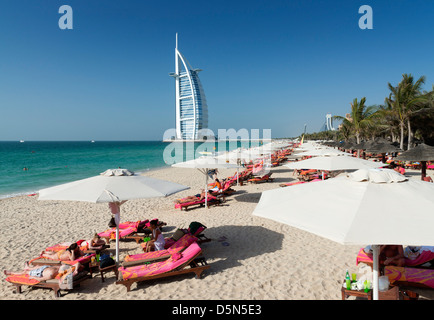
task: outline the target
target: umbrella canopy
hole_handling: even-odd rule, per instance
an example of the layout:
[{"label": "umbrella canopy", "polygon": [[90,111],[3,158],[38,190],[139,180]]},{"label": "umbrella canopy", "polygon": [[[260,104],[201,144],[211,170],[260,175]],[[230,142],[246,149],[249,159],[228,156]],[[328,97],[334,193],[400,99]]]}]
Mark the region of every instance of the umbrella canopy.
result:
[{"label": "umbrella canopy", "polygon": [[376,138],[373,140],[362,141],[361,143],[354,145],[354,149],[366,150],[367,149],[372,148],[376,146],[386,144],[386,145],[391,144],[392,144],[391,142],[385,139],[380,137],[381,138]]},{"label": "umbrella canopy", "polygon": [[169,196],[170,195],[189,188],[189,187],[175,183],[135,174],[125,169],[112,169],[100,174],[100,175],[56,186],[40,190],[38,200],[62,200],[81,201],[97,203],[118,202],[126,200]]},{"label": "umbrella canopy", "polygon": [[366,152],[371,153],[387,153],[402,152],[402,150],[394,145],[390,143],[380,143],[378,144],[373,144],[369,146],[366,148]]},{"label": "umbrella canopy", "polygon": [[340,147],[346,149],[353,149],[354,147],[357,143],[354,141],[347,141],[342,143],[337,147]]},{"label": "umbrella canopy", "polygon": [[298,157],[309,156],[351,156],[351,154],[334,149],[328,148],[322,148],[320,149],[316,149],[310,150],[295,154],[294,156]]},{"label": "umbrella canopy", "polygon": [[345,170],[364,169],[377,168],[385,166],[387,164],[380,162],[376,162],[353,157],[349,156],[323,156],[290,163],[283,165],[292,169],[312,169],[332,171],[337,170]]},{"label": "umbrella canopy", "polygon": [[413,161],[420,161],[422,165],[422,181],[426,175],[426,161],[429,161],[434,160],[434,147],[422,143],[414,148],[404,152],[397,157],[396,156],[396,160]]},{"label": "umbrella canopy", "polygon": [[205,207],[207,207],[208,183],[208,172],[210,169],[223,168],[239,168],[240,166],[236,164],[231,163],[227,163],[226,161],[212,157],[201,157],[195,159],[179,163],[173,164],[172,167],[187,168],[193,169],[197,169],[203,173],[206,177],[205,186]]},{"label": "umbrella canopy", "polygon": [[396,160],[413,161],[430,161],[434,160],[434,147],[423,143],[409,150],[404,152],[397,157],[396,156]]},{"label": "umbrella canopy", "polygon": [[109,203],[110,208],[116,217],[116,261],[119,262],[119,235],[120,205],[127,200],[158,197],[164,197],[190,188],[180,184],[139,175],[135,174],[127,169],[110,169],[97,176],[76,181],[44,189],[40,190],[38,200],[60,200],[81,201],[97,203]]},{"label": "umbrella canopy", "polygon": [[315,183],[300,184],[287,188],[276,189],[263,192],[260,200],[252,215],[254,215],[274,220],[301,229],[342,244],[356,244],[360,245],[373,244],[377,249],[374,253],[374,298],[378,298],[378,245],[396,244],[417,245],[434,245],[434,233],[432,232],[434,204],[434,184],[419,181],[414,179],[410,180],[390,169],[374,169],[366,170],[362,169],[346,176]]}]

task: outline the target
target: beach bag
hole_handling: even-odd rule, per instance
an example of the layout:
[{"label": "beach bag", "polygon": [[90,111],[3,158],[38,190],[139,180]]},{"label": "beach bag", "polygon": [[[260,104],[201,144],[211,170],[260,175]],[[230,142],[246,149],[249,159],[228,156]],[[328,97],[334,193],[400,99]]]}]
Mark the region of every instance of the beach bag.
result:
[{"label": "beach bag", "polygon": [[192,235],[196,235],[197,231],[200,229],[201,229],[199,233],[206,229],[206,226],[205,226],[199,222],[195,221],[193,222],[191,222],[189,226],[189,231]]},{"label": "beach bag", "polygon": [[115,264],[115,262],[109,255],[105,254],[100,256],[100,269],[105,268]]},{"label": "beach bag", "polygon": [[177,229],[175,233],[172,235],[172,239],[176,241],[177,241],[186,234],[185,233],[182,229]]},{"label": "beach bag", "polygon": [[113,216],[109,222],[108,226],[111,228],[117,227],[116,226],[115,218]]}]

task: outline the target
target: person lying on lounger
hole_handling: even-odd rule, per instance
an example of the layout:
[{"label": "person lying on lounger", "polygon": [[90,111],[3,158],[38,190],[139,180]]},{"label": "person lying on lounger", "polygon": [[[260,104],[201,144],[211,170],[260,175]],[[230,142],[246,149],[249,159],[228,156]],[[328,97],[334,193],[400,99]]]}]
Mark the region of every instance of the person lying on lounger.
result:
[{"label": "person lying on lounger", "polygon": [[[23,271],[19,272],[13,272],[4,270],[4,275],[29,275],[29,278],[39,280],[41,281],[53,279],[59,274],[61,274],[71,267],[66,265],[58,266],[43,265],[41,266],[30,266],[26,261]],[[78,263],[74,264],[75,269],[73,275],[77,274],[79,270],[84,268]]]},{"label": "person lying on lounger", "polygon": [[40,255],[41,257],[55,260],[66,261],[73,261],[77,259],[83,255],[83,254],[77,244],[78,243],[72,243],[67,249],[56,252],[48,252],[42,251]]},{"label": "person lying on lounger", "polygon": [[193,196],[189,196],[185,198],[181,199],[178,199],[173,202],[177,203],[187,203],[195,201],[200,201],[204,199],[205,197],[205,191],[202,189],[200,194],[197,194]]}]

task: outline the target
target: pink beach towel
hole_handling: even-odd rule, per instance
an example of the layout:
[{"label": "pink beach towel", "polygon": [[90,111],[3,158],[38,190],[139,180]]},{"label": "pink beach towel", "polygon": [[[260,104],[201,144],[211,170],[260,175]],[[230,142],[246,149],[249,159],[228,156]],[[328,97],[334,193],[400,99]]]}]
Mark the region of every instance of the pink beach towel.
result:
[{"label": "pink beach towel", "polygon": [[387,275],[390,281],[390,282],[399,281],[405,282],[422,284],[434,289],[434,270],[430,269],[424,269],[407,267],[385,266],[385,275]]},{"label": "pink beach towel", "polygon": [[[405,266],[411,267],[420,265],[425,263],[434,259],[434,252],[430,251],[423,251],[416,257],[418,258],[414,259],[405,258]],[[356,264],[358,264],[361,262],[371,264],[373,263],[373,259],[372,254],[366,254],[364,250],[364,248],[361,248],[357,256],[356,260]]]},{"label": "pink beach towel", "polygon": [[192,243],[197,241],[197,238],[188,234],[183,235],[178,241],[174,242],[173,245],[166,249],[148,252],[132,255],[127,255],[124,260],[128,262],[133,261],[156,258],[167,255],[170,255],[176,252],[178,252],[187,247]]},{"label": "pink beach towel", "polygon": [[202,249],[196,243],[192,243],[187,249],[180,254],[178,253],[174,254],[169,258],[167,260],[150,264],[130,267],[125,268],[121,266],[118,270],[122,275],[122,279],[126,280],[128,279],[146,276],[150,276],[164,273],[172,271],[181,266],[187,262],[199,253]]}]

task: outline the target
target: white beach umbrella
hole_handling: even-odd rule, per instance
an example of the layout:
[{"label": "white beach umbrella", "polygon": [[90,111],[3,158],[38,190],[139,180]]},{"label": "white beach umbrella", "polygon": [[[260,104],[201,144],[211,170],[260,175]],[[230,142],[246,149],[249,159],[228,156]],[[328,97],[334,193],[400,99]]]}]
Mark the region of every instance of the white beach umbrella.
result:
[{"label": "white beach umbrella", "polygon": [[197,169],[204,174],[206,178],[205,185],[205,207],[207,207],[208,187],[208,172],[210,169],[225,168],[239,168],[240,166],[236,164],[231,163],[227,163],[225,160],[212,157],[202,157],[174,164],[173,163],[172,167],[185,168],[193,169]]},{"label": "white beach umbrella", "polygon": [[285,166],[292,169],[312,169],[332,171],[337,170],[343,170],[366,169],[370,169],[382,167],[388,165],[381,162],[376,162],[353,157],[339,156],[321,156],[299,161],[292,162],[284,165]]},{"label": "white beach umbrella", "polygon": [[96,176],[40,190],[38,200],[59,200],[82,201],[96,203],[109,203],[109,206],[116,219],[116,261],[119,262],[119,237],[120,205],[128,200],[145,198],[164,197],[190,188],[180,184],[144,176],[138,175],[126,169],[110,169]]},{"label": "white beach umbrella", "polygon": [[359,245],[372,244],[374,249],[374,271],[373,275],[374,299],[378,299],[378,254],[380,245],[403,245],[430,246],[434,245],[434,235],[432,226],[434,225],[434,184],[407,178],[390,169],[363,169],[344,176],[316,183],[310,183],[297,185],[287,188],[276,189],[263,192],[260,200],[252,215],[271,219],[301,229],[342,244]]},{"label": "white beach umbrella", "polygon": [[296,157],[311,156],[351,156],[351,154],[334,149],[330,148],[319,148],[317,149],[313,149],[305,151],[298,153],[295,155]]}]

